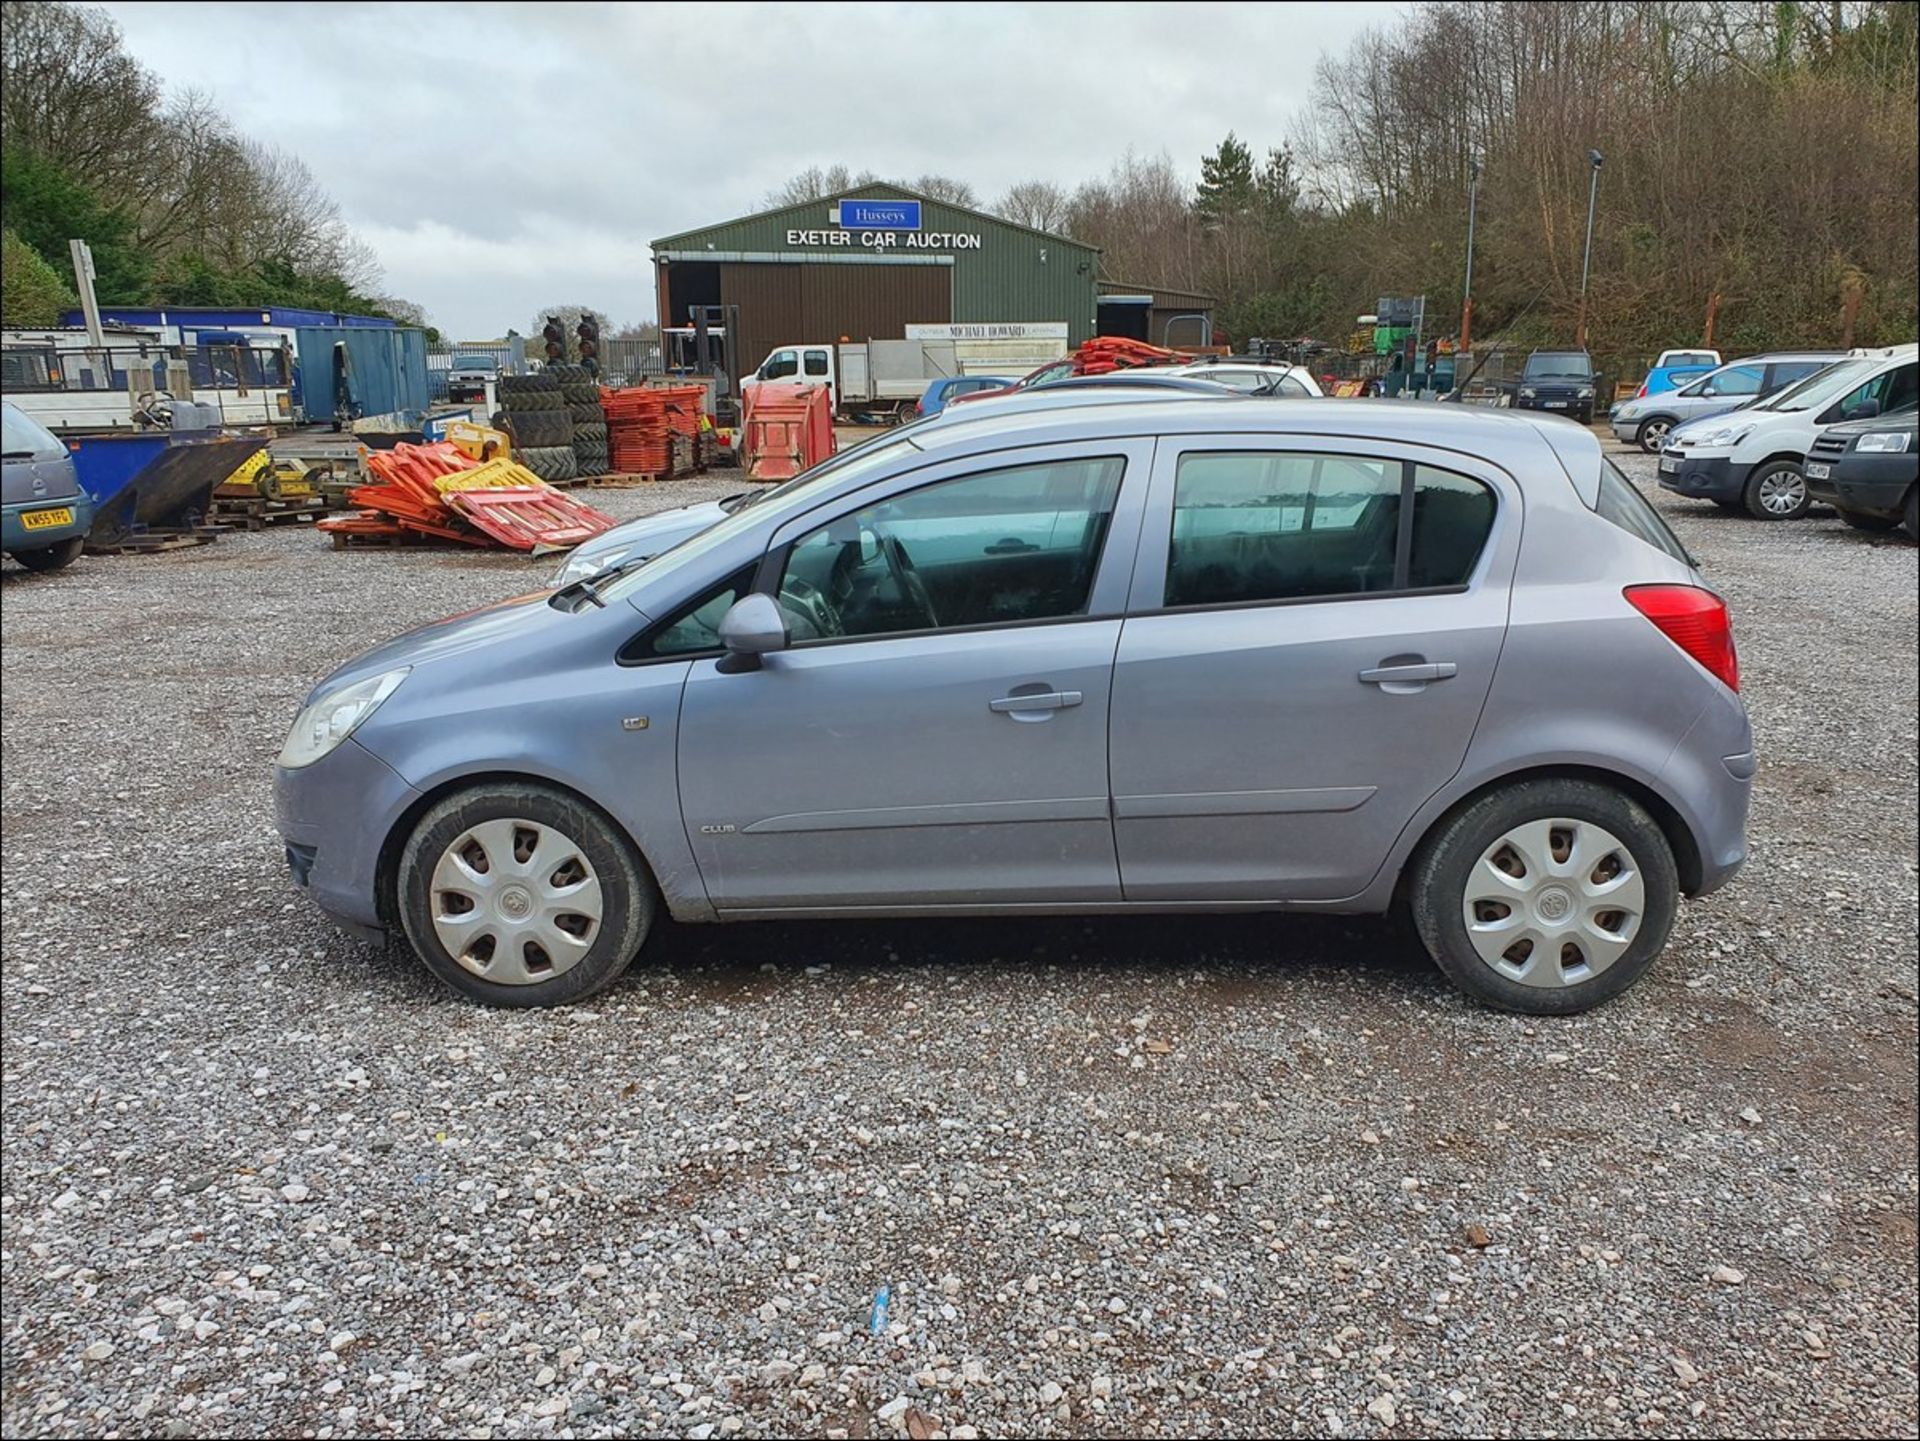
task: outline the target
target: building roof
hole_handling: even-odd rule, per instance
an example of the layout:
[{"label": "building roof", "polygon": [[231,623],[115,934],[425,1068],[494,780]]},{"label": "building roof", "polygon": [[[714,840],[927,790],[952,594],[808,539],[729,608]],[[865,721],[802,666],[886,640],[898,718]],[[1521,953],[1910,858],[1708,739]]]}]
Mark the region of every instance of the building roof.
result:
[{"label": "building roof", "polygon": [[912,200],[973,217],[992,225],[1021,231],[1044,238],[1050,242],[1097,254],[1100,248],[1056,233],[1041,230],[978,209],[931,197],[884,182],[873,182],[842,191],[657,238],[650,242],[655,250],[733,226],[764,221],[780,216],[810,210],[845,199],[899,199]]},{"label": "building roof", "polygon": [[1151,295],[1156,307],[1165,307],[1169,302],[1196,303],[1196,308],[1213,308],[1219,305],[1219,297],[1205,293],[1174,287],[1101,278],[1098,283],[1099,292],[1104,295]]}]

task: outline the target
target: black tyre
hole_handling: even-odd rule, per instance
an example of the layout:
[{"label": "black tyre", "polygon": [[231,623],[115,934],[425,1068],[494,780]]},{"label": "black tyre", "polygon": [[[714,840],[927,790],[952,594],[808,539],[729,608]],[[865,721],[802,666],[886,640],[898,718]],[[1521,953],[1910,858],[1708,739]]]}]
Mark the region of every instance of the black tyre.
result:
[{"label": "black tyre", "polygon": [[1806,514],[1812,503],[1800,465],[1792,460],[1778,460],[1758,466],[1749,477],[1743,492],[1742,501],[1748,514],[1758,519],[1773,521],[1799,519]]},{"label": "black tyre", "polygon": [[76,536],[42,548],[11,552],[16,560],[23,566],[36,573],[45,573],[62,569],[74,562],[81,554],[85,544],[85,536]]},{"label": "black tyre", "polygon": [[1594,413],[1591,407],[1580,412],[1579,418],[1579,423],[1584,426],[1592,426]]},{"label": "black tyre", "polygon": [[511,415],[526,412],[564,412],[565,404],[558,390],[524,390],[505,397],[504,405]]},{"label": "black tyre", "polygon": [[1904,511],[1903,529],[1910,540],[1920,542],[1920,485],[1910,489],[1906,497]]},{"label": "black tyre", "polygon": [[511,413],[509,417],[509,427],[517,447],[546,447],[570,445],[572,440],[572,421],[566,413],[561,411],[528,411]]},{"label": "black tyre", "polygon": [[1645,453],[1656,454],[1662,449],[1664,442],[1674,423],[1672,416],[1648,416],[1635,431],[1635,442]]},{"label": "black tyre", "polygon": [[575,796],[536,784],[496,782],[479,785],[443,800],[422,815],[400,857],[393,904],[407,939],[431,971],[459,993],[485,1004],[513,1008],[548,1007],[576,1002],[604,988],[626,969],[647,937],[660,907],[652,879],[631,843],[604,813]]},{"label": "black tyre", "polygon": [[609,453],[604,449],[584,449],[576,447],[575,451],[577,475],[583,477],[602,476],[610,473],[610,462]]},{"label": "black tyre", "polygon": [[1496,1007],[1537,1015],[1573,1015],[1622,993],[1644,973],[1665,946],[1677,909],[1680,882],[1671,849],[1657,822],[1636,802],[1609,787],[1589,781],[1550,779],[1520,782],[1488,794],[1442,822],[1423,843],[1408,873],[1408,897],[1416,929],[1441,970],[1463,991]]},{"label": "black tyre", "polygon": [[573,423],[573,440],[577,448],[582,441],[605,446],[608,436],[607,425],[603,422],[597,423]]},{"label": "black tyre", "polygon": [[1712,497],[1713,504],[1720,509],[1732,513],[1745,513],[1745,501],[1740,498],[1730,498]]},{"label": "black tyre", "polygon": [[569,413],[576,424],[605,424],[605,413],[598,401],[588,403],[569,403],[568,408]]},{"label": "black tyre", "polygon": [[600,401],[599,386],[589,381],[562,383],[562,393],[568,404],[579,404],[588,403],[598,406]]},{"label": "black tyre", "polygon": [[570,445],[528,448],[519,452],[519,461],[540,478],[551,483],[574,479],[579,474],[577,459]]},{"label": "black tyre", "polygon": [[1858,512],[1840,509],[1838,513],[1843,521],[1850,527],[1861,531],[1873,533],[1883,533],[1893,530],[1901,523],[1895,519]]},{"label": "black tyre", "polygon": [[567,387],[581,384],[587,380],[587,372],[581,365],[568,363],[548,366],[544,373],[546,377],[562,386],[563,390]]}]

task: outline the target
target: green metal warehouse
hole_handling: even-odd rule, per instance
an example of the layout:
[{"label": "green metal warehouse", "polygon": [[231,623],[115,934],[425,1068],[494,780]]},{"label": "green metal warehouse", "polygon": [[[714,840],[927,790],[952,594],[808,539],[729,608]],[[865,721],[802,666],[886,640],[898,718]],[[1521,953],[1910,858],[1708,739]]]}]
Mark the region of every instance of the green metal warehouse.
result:
[{"label": "green metal warehouse", "polygon": [[901,339],[908,325],[978,323],[1065,323],[1070,347],[1095,334],[1099,253],[1097,248],[885,184],[869,184],[835,195],[652,241],[662,325],[687,325],[694,306],[738,306],[738,335],[733,342],[737,364],[750,368],[780,344]]}]

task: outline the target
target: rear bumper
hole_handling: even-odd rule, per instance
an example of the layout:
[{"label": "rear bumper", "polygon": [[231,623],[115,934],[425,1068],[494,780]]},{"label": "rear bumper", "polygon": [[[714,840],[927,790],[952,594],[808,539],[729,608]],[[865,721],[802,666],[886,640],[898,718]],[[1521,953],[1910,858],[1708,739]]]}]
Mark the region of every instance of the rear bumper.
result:
[{"label": "rear bumper", "polygon": [[1688,497],[1731,501],[1739,499],[1743,492],[1749,467],[1735,464],[1727,456],[1701,457],[1671,448],[1661,453],[1658,479],[1661,487]]},{"label": "rear bumper", "polygon": [[[0,549],[9,552],[46,548],[77,536],[83,536],[92,528],[93,504],[90,497],[83,493],[76,496],[58,499],[41,499],[0,507]],[[73,511],[71,521],[52,527],[27,529],[26,518],[33,514],[63,508]]]}]

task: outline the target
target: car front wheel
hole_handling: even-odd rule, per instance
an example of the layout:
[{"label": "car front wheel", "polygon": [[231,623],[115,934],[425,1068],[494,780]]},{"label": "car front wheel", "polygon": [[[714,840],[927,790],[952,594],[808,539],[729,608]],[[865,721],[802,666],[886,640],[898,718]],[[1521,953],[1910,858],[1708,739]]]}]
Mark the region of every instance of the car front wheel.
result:
[{"label": "car front wheel", "polygon": [[1636,444],[1646,453],[1657,454],[1663,447],[1666,438],[1672,427],[1672,419],[1662,416],[1655,416],[1643,421],[1638,428],[1635,435]]},{"label": "car front wheel", "polygon": [[1643,807],[1618,791],[1589,781],[1549,779],[1522,782],[1485,795],[1446,821],[1423,845],[1410,875],[1409,900],[1416,929],[1441,970],[1466,993],[1498,1007],[1540,1016],[1582,1012],[1625,991],[1649,968],[1667,942],[1680,896],[1677,868],[1665,834]]},{"label": "car front wheel", "polygon": [[454,990],[486,1004],[512,1008],[556,1006],[578,1001],[606,987],[625,970],[645,940],[658,908],[653,882],[630,842],[602,812],[568,793],[533,784],[493,783],[474,786],[439,802],[421,817],[401,854],[394,901],[404,934],[425,964]]},{"label": "car front wheel", "polygon": [[1746,511],[1756,518],[1769,521],[1799,519],[1811,508],[1812,500],[1799,465],[1792,461],[1774,461],[1756,468],[1747,483],[1743,495]]}]

